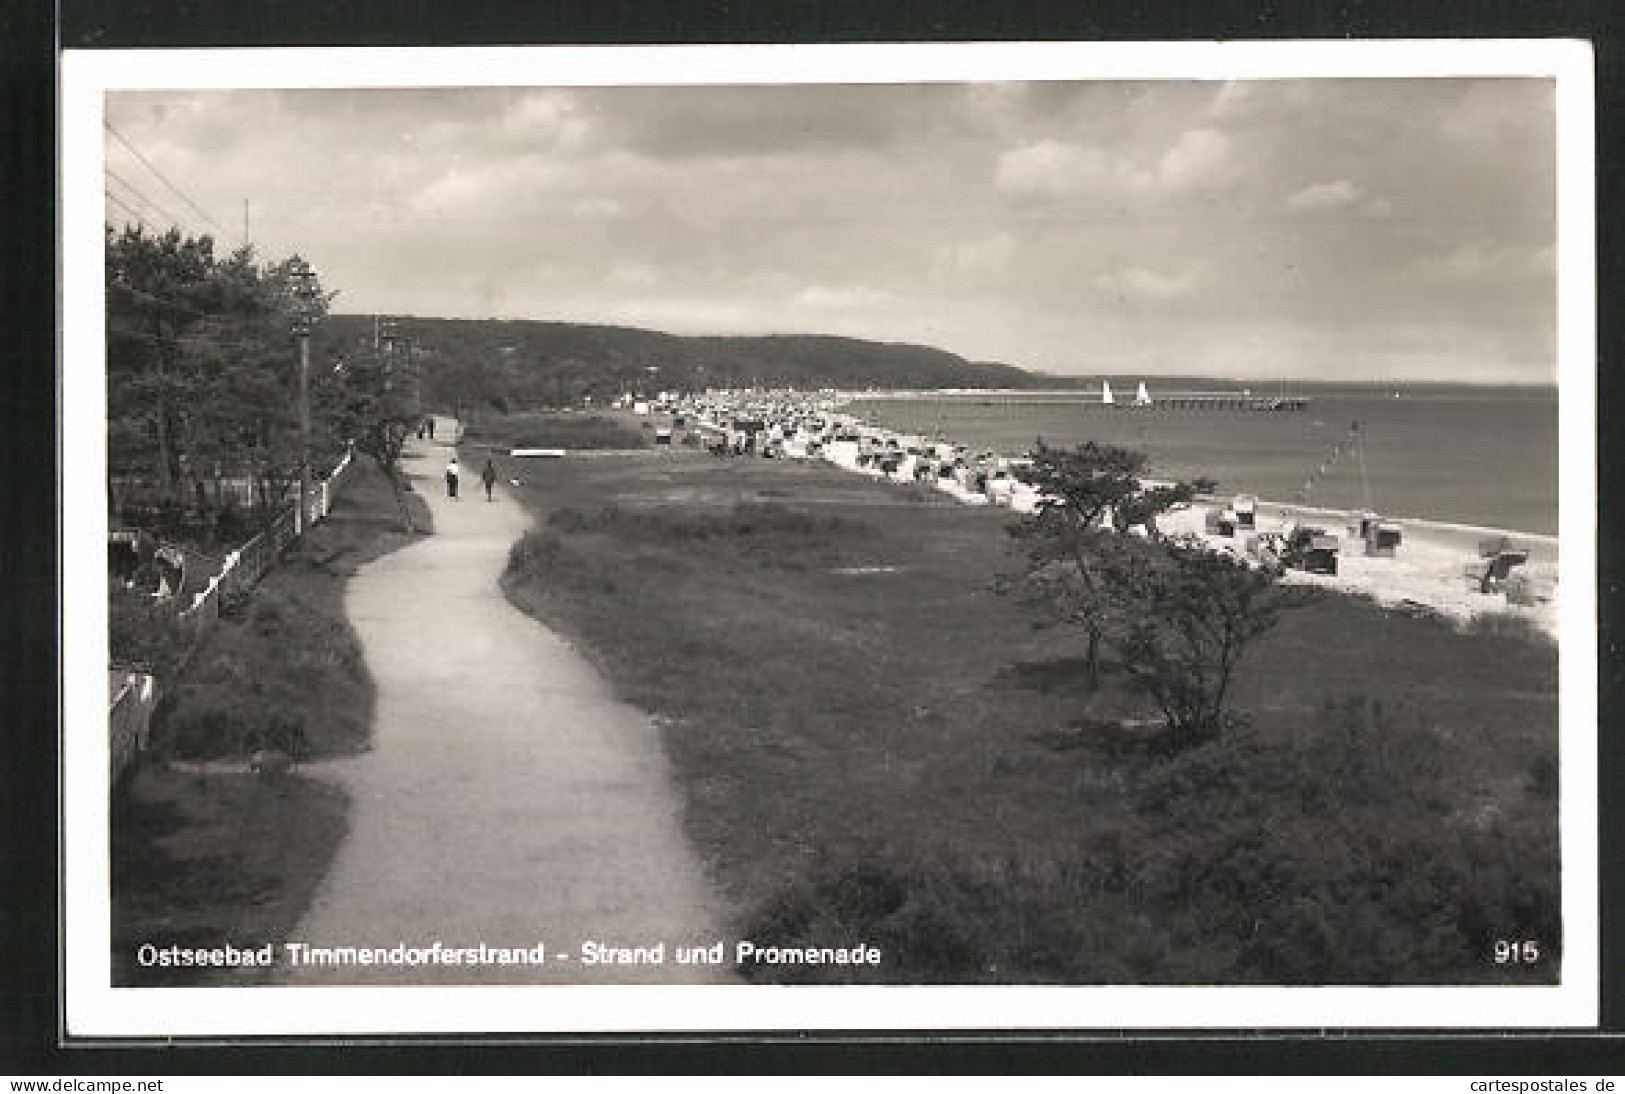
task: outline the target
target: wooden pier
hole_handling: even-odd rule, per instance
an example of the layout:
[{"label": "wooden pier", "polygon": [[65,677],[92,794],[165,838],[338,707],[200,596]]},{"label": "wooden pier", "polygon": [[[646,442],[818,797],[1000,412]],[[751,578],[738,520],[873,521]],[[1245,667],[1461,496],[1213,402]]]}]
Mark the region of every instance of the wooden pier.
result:
[{"label": "wooden pier", "polygon": [[[1154,395],[1148,403],[1139,403],[1129,399],[1120,399],[1111,403],[1102,402],[1098,397],[1083,396],[1075,400],[1085,408],[1112,411],[1154,412],[1163,410],[1251,412],[1297,412],[1307,410],[1314,400],[1310,397],[1287,395],[1268,396],[1245,393],[1173,393]],[[1071,399],[1037,398],[1022,394],[990,395],[974,400],[973,405],[1006,407],[1010,406],[1047,405],[1075,401]]]},{"label": "wooden pier", "polygon": [[1306,410],[1313,400],[1300,396],[1267,396],[1232,393],[1172,393],[1168,395],[1154,397],[1150,404],[1119,403],[1111,405],[1113,409],[1148,410],[1166,409],[1177,410],[1203,410],[1277,412],[1293,412]]}]

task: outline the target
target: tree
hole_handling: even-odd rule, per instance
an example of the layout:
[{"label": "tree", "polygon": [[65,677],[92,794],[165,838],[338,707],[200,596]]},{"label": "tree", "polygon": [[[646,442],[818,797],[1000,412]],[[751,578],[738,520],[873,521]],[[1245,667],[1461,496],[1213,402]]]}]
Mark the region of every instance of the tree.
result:
[{"label": "tree", "polygon": [[[131,228],[106,234],[109,473],[154,484],[164,505],[180,510],[193,507],[206,518],[220,516],[222,478],[247,478],[254,486],[255,507],[264,523],[282,512],[305,457],[297,415],[297,358],[291,338],[292,319],[299,304],[290,272],[294,259],[262,267],[247,246],[220,260],[209,237],[185,238],[176,229],[157,236]],[[316,438],[317,449],[329,449],[331,438]],[[325,310],[325,297],[312,302],[318,315]]]},{"label": "tree", "polygon": [[401,487],[399,461],[406,442],[424,417],[419,395],[420,381],[415,360],[376,349],[365,343],[322,373],[314,389],[333,424],[332,428],[352,441],[356,449],[374,460],[390,484],[404,530],[412,532],[417,530]]},{"label": "tree", "polygon": [[1162,538],[1156,522],[1158,517],[1176,506],[1188,504],[1199,494],[1211,494],[1217,490],[1217,482],[1205,476],[1190,481],[1156,485],[1142,490],[1118,503],[1113,510],[1113,522],[1118,531],[1126,531],[1135,526],[1143,526],[1153,538]]},{"label": "tree", "polygon": [[1122,625],[1113,643],[1125,670],[1136,685],[1156,702],[1168,721],[1170,743],[1179,750],[1218,736],[1226,716],[1226,704],[1235,669],[1247,648],[1276,626],[1284,610],[1306,604],[1314,590],[1280,588],[1274,574],[1225,552],[1213,551],[1193,538],[1162,540],[1146,551],[1114,554],[1104,564],[1119,603]]},{"label": "tree", "polygon": [[1116,557],[1128,548],[1119,533],[1138,523],[1156,535],[1156,516],[1201,491],[1211,491],[1215,485],[1207,479],[1146,488],[1139,477],[1149,457],[1144,453],[1089,441],[1068,449],[1053,448],[1039,441],[1031,453],[1030,463],[1017,469],[1017,477],[1037,488],[1040,498],[1036,511],[1011,528],[1012,534],[1027,545],[1030,567],[1022,586],[1024,599],[1043,608],[1055,622],[1077,625],[1086,632],[1086,671],[1090,688],[1099,686],[1101,648],[1109,626],[1123,604],[1108,575],[1123,568],[1124,562]]},{"label": "tree", "polygon": [[184,451],[184,408],[197,404],[198,384],[194,362],[181,353],[199,322],[209,316],[205,309],[214,265],[213,244],[209,237],[187,238],[174,228],[159,236],[129,226],[118,234],[109,226],[105,236],[105,266],[108,397],[112,468],[153,475],[162,500],[178,504]]},{"label": "tree", "polygon": [[[197,342],[205,380],[195,443],[200,458],[253,481],[257,510],[266,524],[287,508],[307,457],[299,423],[294,319],[302,311],[313,321],[325,313],[328,298],[318,291],[312,298],[299,299],[293,273],[296,257],[261,268],[250,249],[243,248],[215,266],[212,279],[216,292],[202,330],[210,336]],[[323,432],[324,416],[313,415],[312,460],[324,467],[339,447],[330,430]]]}]

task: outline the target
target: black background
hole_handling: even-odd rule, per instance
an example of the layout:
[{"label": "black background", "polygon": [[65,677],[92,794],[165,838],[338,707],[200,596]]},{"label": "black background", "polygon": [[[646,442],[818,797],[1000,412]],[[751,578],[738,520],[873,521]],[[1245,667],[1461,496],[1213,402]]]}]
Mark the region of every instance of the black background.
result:
[{"label": "black background", "polygon": [[[1606,427],[1620,401],[1618,322],[1608,306],[1618,273],[1620,225],[1610,200],[1620,192],[1621,16],[1610,3],[1205,2],[1056,3],[938,0],[667,3],[591,0],[552,3],[288,0],[225,4],[191,0],[63,0],[56,18],[43,0],[5,0],[0,28],[0,72],[4,79],[0,192],[9,200],[0,245],[0,311],[4,324],[0,438],[0,633],[5,645],[0,678],[0,1075],[305,1073],[794,1072],[1374,1073],[1590,1076],[1625,1073],[1625,923],[1625,847],[1619,777],[1625,752],[1612,730],[1625,676],[1612,625],[1620,609],[1620,517],[1613,498],[1620,457]],[[1598,394],[1601,845],[1602,1033],[1216,1033],[815,1035],[672,1038],[395,1039],[366,1042],[272,1041],[65,1045],[60,1039],[57,882],[57,682],[56,361],[55,94],[57,48],[968,41],[1390,38],[1571,37],[1593,40],[1597,60],[1599,345]]]}]

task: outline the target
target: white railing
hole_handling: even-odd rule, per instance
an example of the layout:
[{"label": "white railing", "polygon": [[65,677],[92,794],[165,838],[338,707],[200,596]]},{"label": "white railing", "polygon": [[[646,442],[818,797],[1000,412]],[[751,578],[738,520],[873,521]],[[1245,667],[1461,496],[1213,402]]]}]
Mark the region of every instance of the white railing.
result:
[{"label": "white railing", "polygon": [[[301,532],[297,503],[282,513],[263,532],[226,555],[220,570],[209,578],[207,585],[193,596],[191,603],[176,613],[186,636],[187,648],[183,660],[191,654],[219,616],[221,597],[246,592],[257,583]],[[138,753],[146,749],[148,723],[157,701],[157,685],[152,675],[112,669],[110,693],[110,753],[111,773],[114,784]],[[310,493],[306,528],[327,517],[356,466],[352,448]]]},{"label": "white railing", "polygon": [[146,749],[151,716],[157,702],[157,690],[154,677],[145,673],[114,669],[109,673],[110,695],[110,777],[114,786],[138,753]]},{"label": "white railing", "polygon": [[290,543],[301,535],[304,527],[312,526],[327,516],[354,467],[354,449],[348,451],[326,478],[316,484],[310,493],[306,520],[301,528],[297,503],[274,520],[264,532],[227,555],[220,571],[211,576],[205,588],[194,595],[192,603],[178,613],[182,622],[193,626],[200,633],[218,615],[219,601],[222,595],[246,590],[256,584]]}]

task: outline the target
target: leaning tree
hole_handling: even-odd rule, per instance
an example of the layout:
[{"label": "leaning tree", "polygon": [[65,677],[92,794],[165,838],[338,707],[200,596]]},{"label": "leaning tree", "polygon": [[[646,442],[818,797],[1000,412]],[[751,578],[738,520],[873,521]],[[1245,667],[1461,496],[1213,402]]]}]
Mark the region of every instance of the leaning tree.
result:
[{"label": "leaning tree", "polygon": [[1101,643],[1125,604],[1110,576],[1126,566],[1125,551],[1131,556],[1137,548],[1121,532],[1140,524],[1157,537],[1156,517],[1177,504],[1215,488],[1210,479],[1147,486],[1140,477],[1149,457],[1145,453],[1090,441],[1068,449],[1048,446],[1040,440],[1030,454],[1030,461],[1016,470],[1017,477],[1036,488],[1039,498],[1036,510],[1011,527],[1011,533],[1027,547],[1028,569],[1018,587],[1024,600],[1040,608],[1054,622],[1079,626],[1086,634],[1086,670],[1089,687],[1099,687]]},{"label": "leaning tree", "polygon": [[1136,686],[1154,701],[1167,719],[1169,745],[1180,750],[1215,738],[1223,727],[1236,669],[1245,652],[1278,624],[1284,611],[1310,603],[1316,589],[1281,586],[1274,571],[1252,565],[1230,553],[1209,548],[1194,537],[1162,540],[1136,554],[1115,553],[1107,562],[1107,575],[1118,599],[1121,628],[1115,632],[1114,645],[1124,669]]},{"label": "leaning tree", "polygon": [[390,485],[404,531],[417,531],[402,488],[399,463],[404,447],[423,418],[419,365],[414,357],[403,356],[364,343],[321,371],[317,391],[335,432],[351,440],[357,450],[374,460]]}]

